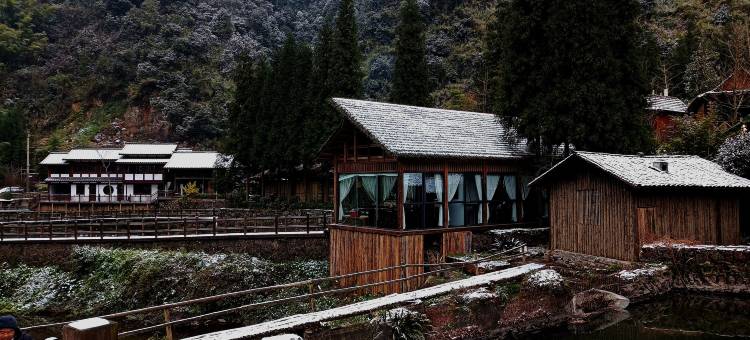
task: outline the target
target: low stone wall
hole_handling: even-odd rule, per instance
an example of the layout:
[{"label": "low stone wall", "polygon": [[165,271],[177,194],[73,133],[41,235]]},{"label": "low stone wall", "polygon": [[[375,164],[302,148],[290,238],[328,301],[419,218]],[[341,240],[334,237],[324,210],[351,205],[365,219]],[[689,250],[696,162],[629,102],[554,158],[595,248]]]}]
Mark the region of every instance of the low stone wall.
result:
[{"label": "low stone wall", "polygon": [[750,294],[750,246],[725,246],[666,244],[644,245],[641,250],[640,259],[645,262],[658,262],[668,265],[672,272],[673,288],[706,292],[723,293],[731,293]]},{"label": "low stone wall", "polygon": [[0,243],[0,262],[7,262],[12,264],[21,263],[38,266],[51,265],[58,265],[65,266],[74,246],[97,246],[117,248],[151,249],[170,250],[203,251],[209,253],[244,253],[274,261],[284,261],[302,259],[327,259],[329,251],[328,246],[328,236],[324,234],[311,234],[309,235],[280,235],[211,237],[182,239],[136,240],[94,240],[62,241],[34,241],[4,242]]}]

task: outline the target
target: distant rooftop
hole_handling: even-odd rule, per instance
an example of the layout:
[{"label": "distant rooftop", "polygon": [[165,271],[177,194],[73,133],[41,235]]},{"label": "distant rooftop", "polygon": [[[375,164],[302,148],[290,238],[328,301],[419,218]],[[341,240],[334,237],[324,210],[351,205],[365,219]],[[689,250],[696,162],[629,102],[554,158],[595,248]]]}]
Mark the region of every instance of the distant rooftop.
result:
[{"label": "distant rooftop", "polygon": [[332,98],[333,104],[345,117],[387,151],[398,157],[462,158],[493,159],[519,158],[529,155],[523,142],[515,143],[510,142],[506,135],[507,129],[493,114],[439,109],[341,98]]},{"label": "distant rooftop", "polygon": [[[586,162],[616,177],[634,187],[688,187],[711,188],[750,188],[750,180],[727,172],[715,163],[697,156],[677,155],[664,155],[646,156],[613,154],[577,151],[535,179],[530,183],[534,184],[544,181],[569,163],[579,160]],[[665,163],[666,171],[658,168],[658,163]]]},{"label": "distant rooftop", "polygon": [[208,169],[227,166],[231,159],[214,151],[193,151],[189,149],[177,149],[177,144],[166,144],[156,143],[152,144],[137,143],[133,144],[127,144],[121,149],[110,148],[88,149],[73,149],[67,152],[52,152],[39,163],[43,165],[64,165],[74,162],[108,161],[120,164],[164,164],[166,168],[201,169]]},{"label": "distant rooftop", "polygon": [[652,95],[647,98],[648,105],[649,105],[648,109],[655,111],[666,111],[676,113],[687,113],[687,104],[680,99],[676,97],[659,95]]}]

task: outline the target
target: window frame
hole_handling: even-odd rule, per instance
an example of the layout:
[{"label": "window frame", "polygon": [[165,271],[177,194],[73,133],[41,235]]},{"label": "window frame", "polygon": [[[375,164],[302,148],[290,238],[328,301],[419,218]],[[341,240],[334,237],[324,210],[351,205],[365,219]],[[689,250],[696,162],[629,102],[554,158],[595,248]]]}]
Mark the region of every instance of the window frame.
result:
[{"label": "window frame", "polygon": [[[487,204],[486,194],[487,190],[486,185],[486,179],[485,175],[479,172],[452,172],[452,174],[461,174],[462,178],[460,186],[460,190],[463,190],[463,200],[454,200],[448,201],[448,210],[451,204],[463,204],[464,223],[460,225],[453,225],[449,215],[448,227],[458,228],[456,227],[479,226],[484,225],[484,209]],[[467,201],[466,196],[467,182],[466,178],[469,177],[476,179],[475,175],[479,175],[481,183],[479,187],[483,189],[477,201]],[[475,224],[470,224],[466,223],[469,211],[468,207],[469,205],[478,207],[477,214],[481,215],[481,218],[477,218],[479,223]],[[444,197],[447,200],[447,192]],[[476,185],[475,181],[473,184]]]},{"label": "window frame", "polygon": [[[403,224],[404,222],[403,228],[411,230],[420,230],[436,228],[443,228],[447,222],[443,221],[443,226],[437,225],[435,227],[427,226],[428,217],[427,210],[428,205],[431,205],[435,207],[443,206],[446,196],[445,190],[442,190],[442,196],[440,201],[427,201],[427,178],[432,175],[433,181],[436,176],[444,177],[442,173],[438,172],[403,172],[401,187],[404,187],[404,182],[406,175],[415,174],[421,175],[421,185],[422,189],[419,202],[415,203],[407,203],[405,198],[408,192],[403,192],[404,198],[402,204]],[[420,222],[419,226],[413,227],[406,224],[406,215],[407,206],[415,207],[419,207]],[[448,179],[443,178],[442,181],[446,181]],[[438,222],[440,217],[438,216]]]}]

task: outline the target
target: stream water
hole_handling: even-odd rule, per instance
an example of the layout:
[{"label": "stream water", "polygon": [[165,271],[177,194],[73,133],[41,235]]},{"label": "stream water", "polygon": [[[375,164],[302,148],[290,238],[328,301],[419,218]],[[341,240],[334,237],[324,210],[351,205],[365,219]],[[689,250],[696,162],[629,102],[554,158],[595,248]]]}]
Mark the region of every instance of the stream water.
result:
[{"label": "stream water", "polygon": [[595,340],[644,339],[649,340],[694,339],[726,339],[727,337],[750,338],[750,298],[688,294],[673,294],[641,304],[637,304],[628,308],[629,316],[625,315],[623,320],[598,330],[575,333],[570,331],[548,332],[532,337],[536,339]]}]

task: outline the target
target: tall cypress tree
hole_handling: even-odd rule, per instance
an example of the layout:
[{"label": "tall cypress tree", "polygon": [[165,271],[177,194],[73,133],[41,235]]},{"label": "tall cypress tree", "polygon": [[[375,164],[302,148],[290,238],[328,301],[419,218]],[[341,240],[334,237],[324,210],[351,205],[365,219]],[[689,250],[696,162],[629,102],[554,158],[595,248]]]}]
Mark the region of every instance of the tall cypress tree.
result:
[{"label": "tall cypress tree", "polygon": [[333,72],[333,29],[330,20],[327,19],[320,30],[318,40],[315,46],[313,54],[313,65],[310,83],[310,96],[309,100],[310,114],[305,117],[305,155],[307,159],[313,157],[323,141],[327,138],[336,126],[340,118],[333,110],[326,100],[332,96],[334,83],[331,79]]},{"label": "tall cypress tree", "polygon": [[488,42],[489,52],[487,60],[494,61],[491,100],[492,109],[509,125],[513,126],[520,135],[527,138],[541,152],[553,145],[573,145],[580,150],[619,152],[649,151],[652,147],[650,131],[644,117],[645,97],[648,93],[648,85],[639,62],[643,60],[637,47],[640,27],[636,23],[640,5],[634,0],[603,0],[594,2],[579,0],[511,0],[498,6],[497,20],[491,28]]},{"label": "tall cypress tree", "polygon": [[358,37],[356,20],[353,0],[342,0],[335,23],[331,59],[333,63],[329,77],[329,84],[332,96],[360,98],[362,90],[362,80],[363,74],[361,68],[361,55],[358,44]]},{"label": "tall cypress tree", "polygon": [[395,103],[412,105],[425,106],[429,105],[429,84],[425,42],[425,24],[415,0],[406,0],[402,5],[400,12],[400,22],[396,30],[395,52],[396,56],[391,94],[391,101]]}]

